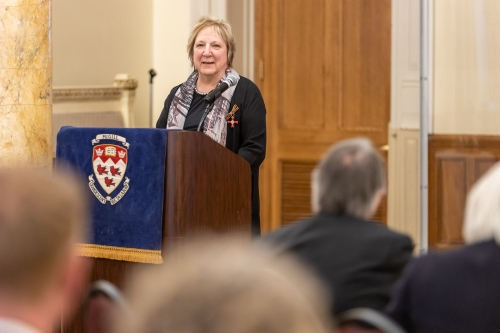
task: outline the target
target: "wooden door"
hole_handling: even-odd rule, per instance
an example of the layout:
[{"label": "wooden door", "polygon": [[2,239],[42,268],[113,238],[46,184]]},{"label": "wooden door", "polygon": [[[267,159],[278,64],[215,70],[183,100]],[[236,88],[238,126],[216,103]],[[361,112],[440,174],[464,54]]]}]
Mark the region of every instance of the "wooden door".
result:
[{"label": "wooden door", "polygon": [[[378,147],[387,146],[390,109],[390,82],[391,0],[255,0],[255,82],[261,90],[267,107],[267,124],[268,142],[266,159],[261,169],[260,186],[262,231],[266,232],[310,214],[310,172],[327,148],[332,144],[342,139],[359,136],[369,137]],[[385,202],[377,214],[377,219],[385,221]]]}]

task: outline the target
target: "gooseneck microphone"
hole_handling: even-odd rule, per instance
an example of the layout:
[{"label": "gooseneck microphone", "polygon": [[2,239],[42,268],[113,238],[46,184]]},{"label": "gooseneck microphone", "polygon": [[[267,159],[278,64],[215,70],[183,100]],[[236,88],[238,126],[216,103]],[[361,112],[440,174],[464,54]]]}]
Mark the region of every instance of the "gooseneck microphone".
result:
[{"label": "gooseneck microphone", "polygon": [[230,75],[223,79],[222,81],[218,86],[207,94],[204,98],[204,100],[207,104],[207,105],[198,126],[197,131],[201,131],[204,121],[211,109],[216,99],[220,97],[222,93],[232,86],[236,85],[238,79],[234,75]]},{"label": "gooseneck microphone", "polygon": [[237,81],[237,80],[236,76],[230,75],[223,79],[222,81],[218,86],[207,94],[204,98],[205,102],[207,103],[211,103],[221,96],[222,93],[230,87],[236,85]]}]

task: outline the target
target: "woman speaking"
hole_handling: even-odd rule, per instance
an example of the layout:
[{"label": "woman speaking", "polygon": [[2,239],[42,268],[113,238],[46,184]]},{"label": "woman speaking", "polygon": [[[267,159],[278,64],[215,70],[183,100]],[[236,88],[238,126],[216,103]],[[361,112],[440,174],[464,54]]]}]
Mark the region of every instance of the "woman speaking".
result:
[{"label": "woman speaking", "polygon": [[252,177],[252,235],[260,235],[260,210],[258,184],[258,177],[259,167],[265,157],[266,145],[266,111],[263,99],[257,86],[250,80],[240,75],[231,67],[235,50],[235,42],[230,25],[225,21],[206,17],[202,17],[194,27],[188,40],[187,50],[189,58],[194,69],[185,82],[173,88],[167,98],[160,116],[156,124],[156,128],[179,129],[197,131],[206,108],[205,96],[221,84],[229,86],[219,97],[215,99],[211,110],[201,124],[202,131],[211,138],[248,161],[251,167]]}]

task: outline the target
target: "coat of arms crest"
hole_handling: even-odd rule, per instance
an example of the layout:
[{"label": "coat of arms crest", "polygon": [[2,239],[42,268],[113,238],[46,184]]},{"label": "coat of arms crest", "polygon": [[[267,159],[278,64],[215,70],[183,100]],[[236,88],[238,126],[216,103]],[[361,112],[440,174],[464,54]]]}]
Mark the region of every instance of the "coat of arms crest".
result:
[{"label": "coat of arms crest", "polygon": [[[109,201],[113,206],[125,195],[129,188],[129,178],[125,177],[128,161],[128,149],[129,145],[124,138],[116,135],[108,134],[100,134],[91,142],[94,144],[99,143],[100,140],[114,140],[122,142],[122,146],[110,143],[103,143],[93,146],[92,155],[92,165],[94,174],[89,176],[89,186],[96,197],[103,205]],[[105,198],[96,187],[95,184],[94,175],[101,188],[107,195]],[[113,199],[111,195],[120,185],[123,180],[123,187]]]}]

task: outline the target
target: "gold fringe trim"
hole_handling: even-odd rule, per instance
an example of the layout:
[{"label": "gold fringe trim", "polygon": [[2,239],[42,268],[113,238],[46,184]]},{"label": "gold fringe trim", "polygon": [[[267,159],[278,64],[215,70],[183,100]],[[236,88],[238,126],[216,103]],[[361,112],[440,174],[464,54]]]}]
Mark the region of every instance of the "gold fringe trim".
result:
[{"label": "gold fringe trim", "polygon": [[81,256],[125,261],[134,262],[154,264],[159,264],[163,263],[160,250],[147,250],[141,249],[120,247],[77,243],[77,255]]}]

